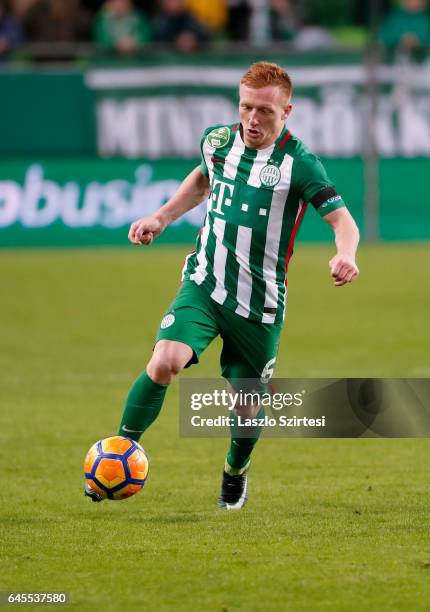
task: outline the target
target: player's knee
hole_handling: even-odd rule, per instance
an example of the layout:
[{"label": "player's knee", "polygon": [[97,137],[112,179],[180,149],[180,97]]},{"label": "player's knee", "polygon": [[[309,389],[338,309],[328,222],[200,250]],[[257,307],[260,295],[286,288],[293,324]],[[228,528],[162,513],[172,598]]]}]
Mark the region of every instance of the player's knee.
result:
[{"label": "player's knee", "polygon": [[148,374],[151,379],[159,384],[170,384],[174,376],[168,364],[160,361],[156,359],[151,359],[146,368]]},{"label": "player's knee", "polygon": [[234,407],[234,414],[241,417],[242,419],[247,418],[255,418],[260,410],[261,406],[257,404],[242,405],[238,401]]},{"label": "player's knee", "polygon": [[178,355],[172,350],[168,348],[160,349],[155,352],[147,367],[147,372],[151,379],[160,384],[170,384],[175,376],[183,369],[185,364],[182,356]]}]

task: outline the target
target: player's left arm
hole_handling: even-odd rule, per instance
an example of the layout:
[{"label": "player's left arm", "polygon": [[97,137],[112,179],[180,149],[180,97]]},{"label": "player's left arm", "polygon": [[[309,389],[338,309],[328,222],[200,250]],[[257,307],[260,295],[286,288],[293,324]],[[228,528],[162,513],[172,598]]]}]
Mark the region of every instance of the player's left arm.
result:
[{"label": "player's left arm", "polygon": [[356,223],[346,207],[342,197],[337,192],[332,182],[327,175],[324,167],[318,157],[313,154],[307,154],[296,163],[296,181],[297,187],[304,201],[310,202],[318,213],[332,228],[334,232],[337,251],[336,255],[329,261],[330,270],[336,286],[341,286],[356,279],[359,273],[355,260],[359,237],[359,233]]},{"label": "player's left arm", "polygon": [[335,241],[337,249],[337,253],[329,262],[330,271],[334,281],[335,286],[340,286],[353,281],[359,276],[359,270],[356,261],[356,253],[359,241],[359,230],[352,216],[346,207],[344,206],[326,214],[323,218],[332,228],[335,235]]}]

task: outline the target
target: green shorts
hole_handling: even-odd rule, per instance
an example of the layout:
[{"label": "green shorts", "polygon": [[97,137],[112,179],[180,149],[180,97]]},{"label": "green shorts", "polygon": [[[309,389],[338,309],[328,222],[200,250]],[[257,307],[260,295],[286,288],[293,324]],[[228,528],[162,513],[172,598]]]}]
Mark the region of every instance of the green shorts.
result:
[{"label": "green shorts", "polygon": [[157,342],[162,339],[179,341],[191,347],[194,355],[186,367],[198,362],[200,356],[214,338],[220,335],[223,341],[223,347],[220,359],[222,376],[228,380],[235,379],[259,379],[265,384],[272,376],[277,354],[282,324],[266,324],[247,319],[216,303],[210,296],[206,290],[190,280],[184,280],[175,298],[163,318],[157,336]]}]

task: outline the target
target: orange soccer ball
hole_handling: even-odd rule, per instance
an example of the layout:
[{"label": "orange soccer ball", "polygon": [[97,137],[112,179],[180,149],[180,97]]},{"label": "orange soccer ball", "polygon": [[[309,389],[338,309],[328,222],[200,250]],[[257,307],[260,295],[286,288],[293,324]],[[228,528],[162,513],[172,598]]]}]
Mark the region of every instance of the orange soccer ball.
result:
[{"label": "orange soccer ball", "polygon": [[114,436],[97,441],[89,450],[84,461],[84,475],[89,486],[104,498],[116,500],[128,498],[141,490],[148,476],[149,468],[148,458],[143,448],[136,442],[127,437],[119,436]]}]

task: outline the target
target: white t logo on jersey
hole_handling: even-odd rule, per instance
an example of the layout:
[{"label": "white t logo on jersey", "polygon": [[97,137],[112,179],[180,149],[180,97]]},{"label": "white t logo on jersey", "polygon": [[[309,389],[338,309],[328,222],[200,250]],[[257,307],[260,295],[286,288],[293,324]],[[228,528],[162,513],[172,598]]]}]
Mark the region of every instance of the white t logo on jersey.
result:
[{"label": "white t logo on jersey", "polygon": [[228,184],[230,183],[225,183],[218,179],[214,179],[212,187],[211,199],[213,206],[212,210],[220,214],[224,214],[222,210],[222,205],[231,206],[234,189],[234,185]]}]

